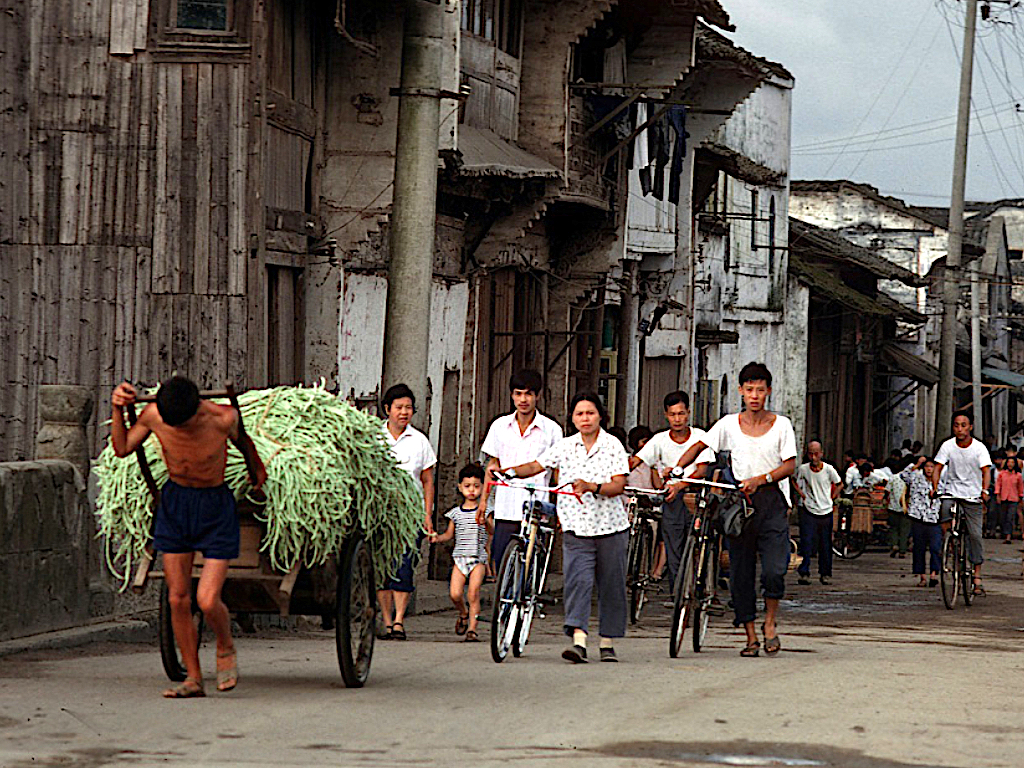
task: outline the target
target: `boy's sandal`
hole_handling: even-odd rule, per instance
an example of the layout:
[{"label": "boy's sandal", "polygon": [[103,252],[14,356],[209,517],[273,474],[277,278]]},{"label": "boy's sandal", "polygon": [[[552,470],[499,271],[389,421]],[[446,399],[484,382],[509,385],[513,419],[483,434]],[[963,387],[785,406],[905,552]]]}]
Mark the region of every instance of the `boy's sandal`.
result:
[{"label": "boy's sandal", "polygon": [[781,649],[781,642],[777,636],[770,638],[766,638],[764,648],[766,655],[776,655]]},{"label": "boy's sandal", "polygon": [[740,655],[743,657],[755,657],[759,656],[761,646],[759,641],[754,641],[753,643],[749,643],[745,648],[741,650]]},{"label": "boy's sandal", "polygon": [[390,639],[395,640],[406,640],[407,636],[402,623],[397,622],[391,627]]},{"label": "boy's sandal", "polygon": [[229,691],[235,688],[238,681],[237,650],[233,648],[232,650],[224,653],[217,652],[217,659],[233,659],[231,666],[221,669],[217,668],[217,690],[221,692]]},{"label": "boy's sandal", "polygon": [[981,582],[977,581],[973,583],[972,596],[977,596],[986,597],[987,594]]},{"label": "boy's sandal", "polygon": [[460,615],[457,620],[455,626],[455,633],[460,636],[466,634],[468,626],[468,614],[464,615]]},{"label": "boy's sandal", "polygon": [[477,632],[473,630],[468,630],[465,634],[465,642],[479,642],[479,638]]},{"label": "boy's sandal", "polygon": [[164,691],[162,697],[176,699],[205,697],[205,691],[202,682],[191,678],[186,678],[183,682]]}]

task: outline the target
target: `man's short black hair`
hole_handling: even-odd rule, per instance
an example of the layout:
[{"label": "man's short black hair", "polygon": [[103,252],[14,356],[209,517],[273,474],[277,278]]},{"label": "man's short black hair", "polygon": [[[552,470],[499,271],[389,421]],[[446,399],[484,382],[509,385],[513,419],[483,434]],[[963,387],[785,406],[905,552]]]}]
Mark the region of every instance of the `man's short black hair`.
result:
[{"label": "man's short black hair", "polygon": [[912,447],[912,443],[910,439],[905,439],[902,443],[902,448],[905,449],[910,450]]},{"label": "man's short black hair", "polygon": [[973,427],[973,414],[969,411],[965,409],[961,409],[956,411],[952,414],[951,421],[951,425],[959,417],[964,417],[968,420],[969,424]]},{"label": "man's short black hair", "polygon": [[382,404],[385,411],[389,410],[391,406],[397,399],[408,398],[410,399],[415,409],[415,396],[410,387],[403,383],[398,383],[388,388],[385,393],[382,399]]},{"label": "man's short black hair", "polygon": [[685,392],[679,390],[668,393],[664,398],[664,408],[666,411],[671,407],[675,405],[682,404],[688,411],[690,407],[690,400],[688,394]]},{"label": "man's short black hair", "polygon": [[509,381],[509,391],[522,390],[530,391],[537,395],[541,394],[544,384],[543,378],[541,374],[535,370],[529,369],[523,369],[512,374]]},{"label": "man's short black hair", "polygon": [[920,440],[915,440],[910,448],[915,452],[916,452],[925,446]]},{"label": "man's short black hair", "polygon": [[479,464],[473,463],[469,463],[462,468],[458,474],[458,481],[459,483],[468,478],[475,478],[483,482],[485,477],[484,470]]},{"label": "man's short black hair", "polygon": [[162,383],[156,395],[157,410],[165,424],[174,427],[182,425],[197,413],[200,401],[198,387],[194,382],[184,376],[173,376]]},{"label": "man's short black hair", "polygon": [[628,442],[630,449],[634,452],[639,450],[641,441],[652,439],[653,435],[652,429],[645,425],[638,425],[630,430],[628,434]]},{"label": "man's short black hair", "polygon": [[764,381],[768,387],[772,387],[772,374],[764,363],[754,362],[750,362],[743,367],[739,374],[739,386],[749,382]]}]

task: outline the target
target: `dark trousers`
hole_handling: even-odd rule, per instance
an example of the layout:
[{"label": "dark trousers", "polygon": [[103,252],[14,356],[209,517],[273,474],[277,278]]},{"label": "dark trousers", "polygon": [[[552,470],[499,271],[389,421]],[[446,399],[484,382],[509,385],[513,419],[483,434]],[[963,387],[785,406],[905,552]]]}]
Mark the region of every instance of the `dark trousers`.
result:
[{"label": "dark trousers", "polygon": [[731,578],[730,583],[735,615],[734,626],[740,626],[757,618],[755,584],[758,555],[761,560],[761,586],[764,597],[768,599],[782,599],[785,594],[785,575],[788,569],[790,552],[788,509],[785,498],[776,485],[760,487],[752,497],[755,512],[748,521],[741,535],[729,541]]},{"label": "dark trousers", "polygon": [[673,501],[665,503],[662,508],[662,518],[660,526],[666,549],[666,566],[670,585],[675,589],[676,577],[684,548],[691,524],[691,516],[684,500],[684,494],[680,493]]},{"label": "dark trousers", "polygon": [[926,553],[930,553],[930,573],[937,574],[941,572],[941,553],[942,533],[941,526],[937,523],[927,523],[917,519],[912,519],[913,557],[913,574],[918,575],[925,575],[925,565]]},{"label": "dark trousers", "polygon": [[491,546],[491,552],[490,561],[493,565],[493,569],[496,577],[500,567],[504,553],[512,537],[520,532],[521,522],[514,521],[494,520],[494,531]]},{"label": "dark trousers", "polygon": [[1011,537],[1014,531],[1015,523],[1016,511],[1018,507],[1018,502],[1006,501],[1000,501],[1000,531],[1004,537]]},{"label": "dark trousers", "polygon": [[810,560],[816,548],[818,559],[818,572],[820,576],[832,577],[833,554],[832,547],[833,514],[817,515],[810,513],[805,509],[801,507],[799,517],[799,528],[800,534],[799,551],[803,560],[798,570],[799,574],[806,577],[810,572]]},{"label": "dark trousers", "polygon": [[906,514],[901,512],[889,511],[888,519],[890,530],[890,544],[891,550],[897,550],[902,554],[906,554],[908,547],[908,542],[911,532],[911,518]]},{"label": "dark trousers", "polygon": [[563,531],[564,605],[565,609],[564,628],[567,635],[571,637],[575,629],[588,630],[593,590],[596,583],[598,593],[599,633],[601,637],[616,638],[625,636],[627,618],[626,563],[629,534],[628,530],[612,534],[592,537],[578,537],[568,531]]}]

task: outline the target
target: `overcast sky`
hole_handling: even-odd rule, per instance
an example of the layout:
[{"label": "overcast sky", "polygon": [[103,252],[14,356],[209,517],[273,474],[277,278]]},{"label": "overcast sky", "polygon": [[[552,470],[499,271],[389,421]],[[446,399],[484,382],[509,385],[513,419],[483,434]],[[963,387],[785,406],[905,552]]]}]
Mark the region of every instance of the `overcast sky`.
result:
[{"label": "overcast sky", "polygon": [[[845,178],[874,185],[884,192],[921,205],[949,205],[964,7],[962,0],[860,0],[851,3],[832,0],[723,0],[737,31],[729,37],[752,53],[781,63],[794,74],[792,179]],[[1024,6],[1008,12],[1004,4],[994,3],[993,14],[1001,23],[979,21],[974,73],[973,106],[966,194],[969,200],[993,200],[1006,197],[1024,197],[1024,112],[1015,111],[1014,103],[1024,110]]]}]

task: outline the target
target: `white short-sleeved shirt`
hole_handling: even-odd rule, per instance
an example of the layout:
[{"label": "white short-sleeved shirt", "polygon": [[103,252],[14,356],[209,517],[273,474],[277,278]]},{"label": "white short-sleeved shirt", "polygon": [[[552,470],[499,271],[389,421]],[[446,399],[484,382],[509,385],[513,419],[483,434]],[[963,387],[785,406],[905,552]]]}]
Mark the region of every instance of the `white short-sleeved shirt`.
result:
[{"label": "white short-sleeved shirt", "polygon": [[795,475],[796,482],[804,496],[803,505],[808,512],[815,515],[827,515],[833,511],[832,486],[842,481],[836,469],[828,463],[823,463],[821,469],[816,472],[812,470],[810,463],[804,463],[797,468]]},{"label": "white short-sleeved shirt", "polygon": [[[563,430],[555,421],[537,412],[525,432],[520,432],[515,413],[498,418],[490,426],[481,449],[484,454],[497,460],[501,468],[514,467],[534,461],[549,448],[563,437]],[[522,489],[497,487],[492,490],[491,497],[494,501],[494,516],[496,520],[513,521],[517,522],[522,519],[524,503],[529,500],[529,493]],[[545,473],[543,477],[537,477],[540,482],[548,483],[550,473]]]},{"label": "white short-sleeved shirt", "polygon": [[[795,436],[791,421],[786,417],[776,413],[774,423],[764,435],[755,437],[743,433],[739,421],[739,414],[729,414],[718,421],[701,441],[716,453],[723,450],[731,451],[732,468],[736,478],[740,481],[767,474],[789,459],[794,459],[797,454]],[[791,503],[789,483],[779,483],[779,487],[786,499],[787,504]]]},{"label": "white short-sleeved shirt", "polygon": [[400,468],[408,472],[422,492],[422,484],[421,475],[423,471],[436,465],[437,461],[436,455],[427,437],[421,432],[408,424],[403,432],[397,439],[392,436],[385,421],[381,426],[385,439]]},{"label": "white short-sleeved shirt", "polygon": [[[695,443],[699,441],[704,442],[705,431],[691,427],[689,436],[685,442],[679,443],[674,440],[668,430],[659,433],[653,436],[648,442],[636,455],[646,465],[659,472],[664,469],[675,467],[683,454]],[[714,462],[714,455],[712,451],[706,450],[701,452],[692,464],[688,468],[692,468],[684,474],[690,476],[698,464]]]},{"label": "white short-sleeved shirt", "polygon": [[972,501],[980,501],[982,490],[982,469],[992,465],[990,455],[984,444],[974,438],[966,448],[957,446],[955,438],[950,438],[942,444],[935,458],[936,464],[941,464],[944,468],[940,477],[940,486],[944,492],[957,498]]},{"label": "white short-sleeved shirt", "polygon": [[[536,460],[546,468],[559,470],[559,483],[581,480],[596,483],[609,483],[614,475],[629,475],[628,456],[618,439],[601,429],[593,446],[588,453],[580,434],[562,438]],[[581,537],[593,537],[628,530],[629,524],[624,505],[616,498],[586,493],[579,500],[569,495],[558,495],[558,515],[563,529]]]}]

